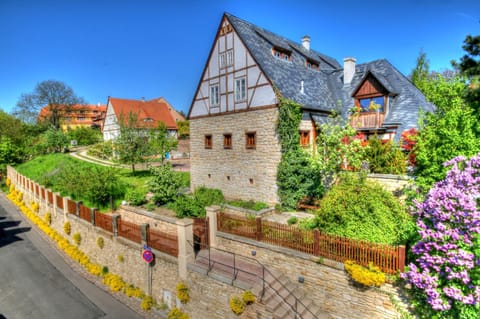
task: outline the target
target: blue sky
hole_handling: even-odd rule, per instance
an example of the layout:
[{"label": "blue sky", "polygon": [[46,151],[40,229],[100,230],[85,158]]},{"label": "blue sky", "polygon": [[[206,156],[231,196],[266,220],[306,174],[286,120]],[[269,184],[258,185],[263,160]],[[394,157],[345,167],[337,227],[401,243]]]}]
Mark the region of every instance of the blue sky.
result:
[{"label": "blue sky", "polygon": [[480,35],[480,0],[416,0],[384,1],[363,0],[359,1],[343,0],[330,1],[278,0],[212,0],[208,1],[116,0],[0,0],[0,108],[9,113],[23,93],[32,92],[36,84],[44,80],[53,79],[65,82],[90,103],[106,103],[108,96],[137,99],[150,99],[163,96],[177,109],[187,113],[224,11],[300,43],[301,36],[308,34],[311,38],[311,48],[340,60],[351,55],[361,63],[385,57],[407,76],[411,72],[420,51],[426,52],[433,71],[449,68],[451,59],[459,59],[464,53],[461,47],[466,34]]}]

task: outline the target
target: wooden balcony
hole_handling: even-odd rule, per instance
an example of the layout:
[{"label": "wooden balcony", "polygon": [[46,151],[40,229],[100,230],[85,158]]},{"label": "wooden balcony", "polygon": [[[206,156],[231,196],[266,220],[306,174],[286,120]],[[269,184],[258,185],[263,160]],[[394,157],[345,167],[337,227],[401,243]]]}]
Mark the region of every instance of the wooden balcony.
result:
[{"label": "wooden balcony", "polygon": [[367,113],[361,113],[358,115],[352,116],[350,119],[350,124],[353,128],[357,129],[368,128],[378,128],[382,126],[384,121],[385,115],[385,113],[369,112]]}]

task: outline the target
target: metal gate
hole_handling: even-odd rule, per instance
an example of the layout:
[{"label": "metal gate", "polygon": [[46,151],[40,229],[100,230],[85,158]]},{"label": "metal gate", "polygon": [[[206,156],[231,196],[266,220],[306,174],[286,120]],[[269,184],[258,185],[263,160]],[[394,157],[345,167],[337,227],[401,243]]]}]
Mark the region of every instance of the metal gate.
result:
[{"label": "metal gate", "polygon": [[208,217],[204,218],[193,218],[193,237],[195,254],[197,254],[201,249],[205,249],[208,248],[209,244],[209,237],[208,239],[209,232],[209,228]]}]

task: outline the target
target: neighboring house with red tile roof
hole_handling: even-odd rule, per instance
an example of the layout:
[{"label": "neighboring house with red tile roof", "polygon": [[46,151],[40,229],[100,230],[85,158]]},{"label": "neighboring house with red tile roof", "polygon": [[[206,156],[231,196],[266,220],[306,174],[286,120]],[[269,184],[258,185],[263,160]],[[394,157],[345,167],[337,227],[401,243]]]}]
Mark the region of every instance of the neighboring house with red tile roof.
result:
[{"label": "neighboring house with red tile roof", "polygon": [[[67,107],[63,107],[59,108],[59,119],[62,130],[65,131],[82,127],[102,128],[103,123],[106,112],[106,105],[96,104],[98,105],[78,105],[80,104]],[[49,106],[44,106],[39,113],[38,120],[41,121],[48,119],[51,112]]]},{"label": "neighboring house with red tile roof", "polygon": [[142,127],[149,128],[156,128],[161,121],[166,125],[169,135],[177,137],[177,133],[178,129],[177,125],[177,121],[181,121],[186,120],[162,97],[146,101],[145,99],[137,100],[108,97],[107,109],[103,127],[103,132],[104,140],[106,141],[114,139],[120,135],[120,127],[119,123],[122,118],[127,118],[129,114],[134,114]]}]

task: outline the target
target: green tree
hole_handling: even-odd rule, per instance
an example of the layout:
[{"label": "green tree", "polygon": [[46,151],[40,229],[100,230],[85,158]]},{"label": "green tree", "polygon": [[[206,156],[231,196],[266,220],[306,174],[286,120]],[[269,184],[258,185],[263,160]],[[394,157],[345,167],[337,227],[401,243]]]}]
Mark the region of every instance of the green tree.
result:
[{"label": "green tree", "polygon": [[84,100],[76,95],[71,87],[60,81],[54,80],[47,80],[37,84],[32,93],[22,94],[18,102],[14,111],[14,115],[28,123],[36,123],[41,108],[47,107],[47,116],[46,121],[56,129],[60,129],[60,117],[62,112],[66,111],[74,105],[79,104],[85,104]]},{"label": "green tree", "polygon": [[187,121],[181,121],[177,122],[179,139],[180,138],[188,138],[190,134],[190,123],[187,119]]},{"label": "green tree", "polygon": [[178,144],[178,140],[174,137],[168,135],[168,131],[166,126],[163,122],[159,122],[157,128],[149,130],[149,145],[150,151],[152,155],[158,155],[160,159],[160,163],[164,164],[164,158],[165,160],[166,153],[170,152],[176,148]]},{"label": "green tree", "polygon": [[68,141],[75,140],[78,145],[90,145],[101,142],[103,138],[101,131],[97,129],[89,127],[80,127],[68,130],[66,135]]},{"label": "green tree", "polygon": [[1,164],[8,164],[10,165],[21,162],[23,159],[24,154],[23,149],[21,146],[13,142],[11,138],[7,136],[0,136],[0,167],[4,165]]},{"label": "green tree", "polygon": [[478,123],[473,113],[473,109],[467,105],[464,99],[466,87],[464,80],[458,76],[448,79],[437,73],[436,77],[432,78],[425,82],[424,93],[427,99],[436,105],[437,109],[432,113],[423,114],[421,118],[417,142],[414,148],[417,164],[416,171],[417,183],[426,192],[434,183],[443,179],[447,170],[442,164],[455,156],[463,155],[468,157],[477,154],[480,150],[480,140],[475,136]]},{"label": "green tree", "polygon": [[65,135],[60,129],[50,128],[42,135],[43,141],[44,150],[48,153],[52,153],[61,152],[67,144],[67,139]]},{"label": "green tree", "polygon": [[[464,41],[464,45],[462,47],[467,53],[461,58],[459,62],[451,61],[454,67],[459,70],[460,74],[464,76],[468,79],[469,83],[466,93],[466,99],[471,107],[475,109],[477,120],[480,120],[480,35],[474,36],[468,35]],[[477,130],[477,133],[480,137],[480,126]]]},{"label": "green tree", "polygon": [[150,149],[148,141],[148,133],[146,127],[138,119],[138,114],[130,112],[127,114],[119,117],[120,135],[114,140],[114,148],[119,161],[123,164],[131,165],[132,171],[135,174],[135,164],[145,162],[147,157],[150,153]]},{"label": "green tree", "polygon": [[427,80],[428,82],[429,76],[430,78],[429,60],[428,60],[425,52],[421,51],[418,57],[417,58],[416,65],[412,72],[410,76],[410,78],[412,82],[416,87],[422,91],[424,90],[424,85]]}]

